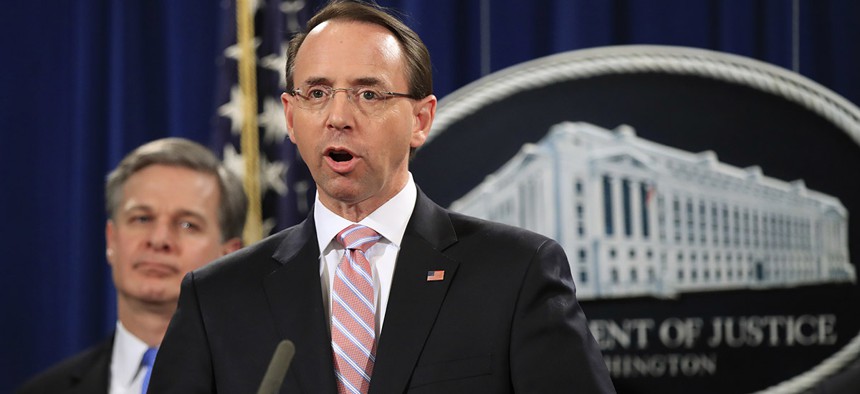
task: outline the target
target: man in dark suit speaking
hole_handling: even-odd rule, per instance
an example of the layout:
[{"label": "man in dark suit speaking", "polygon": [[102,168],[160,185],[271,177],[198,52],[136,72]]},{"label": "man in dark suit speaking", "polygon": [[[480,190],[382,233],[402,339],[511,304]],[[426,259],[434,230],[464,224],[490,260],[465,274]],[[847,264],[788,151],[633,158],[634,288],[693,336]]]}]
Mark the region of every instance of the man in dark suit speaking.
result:
[{"label": "man in dark suit speaking", "polygon": [[276,345],[284,338],[294,342],[297,350],[280,392],[299,393],[413,393],[614,392],[607,370],[576,299],[567,259],[558,243],[532,232],[455,214],[436,205],[416,187],[407,168],[412,152],[425,142],[435,114],[437,99],[433,96],[429,52],[416,34],[401,22],[375,6],[352,2],[338,2],[328,5],[309,21],[306,31],[291,40],[287,65],[288,92],[281,96],[290,137],[308,166],[318,187],[313,211],[304,222],[189,274],[183,281],[179,304],[156,360],[150,393],[248,393],[257,390]]}]

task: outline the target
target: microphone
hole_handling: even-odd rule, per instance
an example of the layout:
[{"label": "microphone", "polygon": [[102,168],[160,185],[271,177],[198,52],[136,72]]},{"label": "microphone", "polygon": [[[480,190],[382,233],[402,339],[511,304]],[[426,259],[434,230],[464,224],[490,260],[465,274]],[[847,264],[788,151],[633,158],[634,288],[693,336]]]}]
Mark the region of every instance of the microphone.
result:
[{"label": "microphone", "polygon": [[281,386],[292,359],[295,354],[295,346],[290,340],[284,339],[277,346],[259,387],[257,394],[272,394],[277,393]]}]

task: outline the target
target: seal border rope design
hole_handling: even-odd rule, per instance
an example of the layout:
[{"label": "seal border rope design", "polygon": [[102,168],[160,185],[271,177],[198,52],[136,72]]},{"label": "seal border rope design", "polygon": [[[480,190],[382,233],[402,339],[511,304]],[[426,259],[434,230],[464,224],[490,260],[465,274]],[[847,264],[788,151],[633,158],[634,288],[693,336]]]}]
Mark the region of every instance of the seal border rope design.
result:
[{"label": "seal border rope design", "polygon": [[452,124],[472,114],[481,108],[521,91],[539,88],[561,82],[614,74],[657,73],[698,76],[750,87],[794,102],[821,116],[843,130],[860,146],[860,108],[827,88],[797,73],[757,60],[737,55],[703,49],[672,46],[646,45],[624,45],[577,50],[544,57],[512,66],[481,78],[449,94],[440,100],[438,112],[428,140],[443,132]]},{"label": "seal border rope design", "polygon": [[[485,76],[451,93],[442,99],[428,141],[442,133],[452,124],[474,113],[483,107],[522,91],[534,89],[562,82],[616,74],[648,73],[690,75],[746,86],[777,96],[798,104],[832,123],[860,145],[860,108],[829,89],[797,73],[768,63],[737,55],[698,48],[652,45],[623,45],[576,50],[540,58],[515,65]],[[755,394],[781,394],[802,392],[811,388],[818,382],[835,373],[860,355],[860,331],[852,340],[841,349],[808,371],[760,391]]]}]

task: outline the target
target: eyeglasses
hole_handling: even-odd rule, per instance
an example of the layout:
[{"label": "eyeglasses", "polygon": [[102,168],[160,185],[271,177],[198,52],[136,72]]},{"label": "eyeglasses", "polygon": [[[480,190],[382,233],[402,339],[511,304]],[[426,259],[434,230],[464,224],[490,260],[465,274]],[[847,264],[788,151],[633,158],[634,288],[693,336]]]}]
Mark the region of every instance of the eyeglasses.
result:
[{"label": "eyeglasses", "polygon": [[303,89],[295,89],[287,93],[297,98],[296,103],[300,108],[311,110],[322,110],[327,106],[337,92],[341,91],[345,92],[349,101],[353,104],[362,112],[369,115],[381,113],[385,111],[390,105],[390,99],[398,97],[412,98],[410,94],[381,91],[367,87],[341,88],[334,88],[330,86],[322,85],[314,85]]}]

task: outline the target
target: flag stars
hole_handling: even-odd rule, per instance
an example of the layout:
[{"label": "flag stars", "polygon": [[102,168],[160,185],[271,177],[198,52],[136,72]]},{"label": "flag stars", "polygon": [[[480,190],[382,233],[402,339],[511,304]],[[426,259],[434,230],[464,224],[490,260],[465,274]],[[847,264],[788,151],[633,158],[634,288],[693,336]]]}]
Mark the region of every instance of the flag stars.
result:
[{"label": "flag stars", "polygon": [[273,230],[277,224],[276,219],[273,217],[269,217],[264,219],[263,219],[261,227],[262,227],[262,234],[267,235],[271,235]]},{"label": "flag stars", "polygon": [[281,42],[281,51],[277,53],[273,53],[263,57],[260,61],[260,66],[277,73],[279,77],[279,85],[282,90],[286,88],[286,83],[285,66],[287,59],[287,54],[288,46],[287,42]]},{"label": "flag stars", "polygon": [[301,29],[301,25],[299,21],[298,14],[301,10],[305,8],[306,4],[304,0],[286,0],[281,3],[280,9],[285,15],[287,31],[292,32],[296,32]]},{"label": "flag stars", "polygon": [[249,0],[247,3],[250,9],[250,14],[253,15],[258,11],[264,2],[263,0]]},{"label": "flag stars", "polygon": [[238,177],[243,179],[244,173],[244,162],[242,156],[236,150],[232,144],[225,144],[223,151],[223,158],[224,166]]},{"label": "flag stars", "polygon": [[293,183],[292,186],[296,196],[296,207],[299,213],[303,216],[309,213],[310,206],[305,197],[311,186],[309,181],[305,180],[300,180]]},{"label": "flag stars", "polygon": [[[259,102],[256,114],[246,114],[244,106],[249,98],[243,95],[238,85],[230,86],[228,99],[217,110],[217,115],[226,121],[219,121],[219,132],[226,141],[222,156],[225,166],[242,178],[245,172],[244,157],[237,143],[245,123],[251,121],[248,116],[256,116],[260,143],[259,181],[261,194],[267,198],[292,200],[301,216],[306,215],[310,208],[305,196],[314,189],[312,181],[306,179],[301,165],[292,166],[298,154],[293,146],[287,141],[288,133],[279,97],[286,87],[284,67],[287,61],[288,41],[293,34],[301,29],[302,11],[308,8],[307,0],[251,0],[247,2],[251,15],[255,15],[255,36],[251,44],[256,65],[256,77],[259,82],[256,100]],[[222,76],[237,84],[237,62],[244,56],[237,42],[231,42],[229,46],[223,47],[219,61]],[[264,234],[270,233],[273,228],[291,223],[277,223],[279,214],[275,212],[266,212],[262,225]],[[279,6],[280,13],[262,18],[264,12],[269,11],[270,6]],[[275,211],[284,209],[279,203]],[[275,74],[278,78],[279,86],[275,84]],[[226,120],[231,121],[228,132]],[[289,175],[290,170],[298,173]]]},{"label": "flag stars", "polygon": [[263,139],[266,145],[283,143],[288,135],[283,109],[280,102],[271,97],[266,97],[263,102],[263,111],[258,118],[259,125],[264,128],[264,134]]},{"label": "flag stars", "polygon": [[288,187],[285,181],[285,176],[288,169],[288,165],[280,161],[276,161],[270,162],[265,159],[261,159],[261,179],[266,186],[265,190],[272,189],[281,196],[286,196],[288,191]]},{"label": "flag stars", "polygon": [[242,127],[244,123],[243,100],[243,96],[239,86],[237,85],[232,85],[230,92],[230,100],[218,108],[218,115],[229,118],[231,122],[231,133],[235,135],[240,135]]},{"label": "flag stars", "polygon": [[[285,180],[285,176],[288,170],[288,165],[280,161],[275,161],[271,162],[264,157],[260,158],[260,183],[261,193],[271,190],[277,193],[281,196],[285,196],[289,190]],[[242,179],[244,177],[245,167],[244,160],[241,154],[230,144],[224,146],[223,157],[224,165],[232,172]]]},{"label": "flag stars", "polygon": [[[226,47],[223,52],[225,57],[238,61],[241,56],[241,49],[237,42],[236,44]],[[261,39],[259,37],[255,37],[253,41],[254,52],[256,52],[261,43]]]}]

